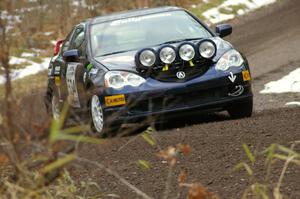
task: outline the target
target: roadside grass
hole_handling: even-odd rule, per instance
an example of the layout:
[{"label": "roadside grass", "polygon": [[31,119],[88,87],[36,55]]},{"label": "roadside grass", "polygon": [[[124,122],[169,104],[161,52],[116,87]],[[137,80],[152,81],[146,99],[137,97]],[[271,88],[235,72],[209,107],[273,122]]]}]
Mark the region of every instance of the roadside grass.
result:
[{"label": "roadside grass", "polygon": [[31,53],[35,52],[27,48],[21,47],[17,47],[19,48],[12,48],[11,50],[11,54],[17,57],[21,57],[22,53]]},{"label": "roadside grass", "polygon": [[19,64],[14,64],[10,65],[10,68],[13,69],[22,69],[27,67],[31,65],[31,63],[27,61],[25,62],[23,62]]},{"label": "roadside grass", "polygon": [[236,5],[232,5],[225,8],[221,8],[219,9],[220,13],[227,14],[236,14],[234,15],[238,14],[239,9],[240,10],[246,10],[247,8],[248,7],[244,4],[240,4]]},{"label": "roadside grass", "polygon": [[[42,57],[41,56],[37,57],[25,57],[27,58],[20,57],[25,60],[23,61],[25,62],[23,62],[16,64],[12,64],[10,65],[10,69],[13,70],[23,69],[27,67],[32,65],[32,64],[36,63],[39,64],[43,62],[43,58],[47,58],[46,57]],[[1,69],[0,74],[4,71],[1,71],[4,69]],[[34,63],[32,63],[33,61]]]},{"label": "roadside grass", "polygon": [[[46,89],[47,83],[47,71],[46,71],[33,75],[28,76],[21,79],[16,80],[12,82],[12,86],[14,94],[17,97],[22,97],[27,95],[38,90],[45,89]],[[0,85],[0,100],[3,100],[5,88],[3,87],[6,85]]]},{"label": "roadside grass", "polygon": [[42,63],[43,62],[42,57],[38,56],[40,57],[29,57],[25,58],[36,63]]},{"label": "roadside grass", "polygon": [[[0,192],[1,198],[10,198],[14,199],[29,198],[80,198],[82,189],[92,185],[92,183],[87,182],[80,187],[83,187],[79,190],[80,186],[74,187],[68,173],[64,168],[77,158],[75,148],[80,143],[101,144],[103,141],[97,138],[85,136],[84,132],[89,131],[89,126],[84,125],[80,125],[76,127],[65,127],[65,121],[69,106],[66,104],[63,109],[59,120],[52,120],[50,127],[47,125],[41,126],[29,133],[34,134],[49,128],[49,136],[47,140],[32,140],[26,136],[20,127],[11,121],[13,125],[8,128],[7,121],[0,125],[3,131],[0,135],[0,177]],[[27,147],[31,148],[25,159],[22,156]],[[14,131],[8,131],[12,127]],[[15,110],[17,105],[12,108]]]},{"label": "roadside grass", "polygon": [[204,15],[203,17],[202,13],[214,7],[216,7],[220,5],[225,1],[223,0],[209,0],[211,1],[206,2],[208,3],[202,2],[198,5],[197,6],[196,8],[189,8],[190,11],[202,20],[205,20]]},{"label": "roadside grass", "polygon": [[[294,165],[300,170],[300,153],[294,149],[300,144],[300,140],[298,141],[296,140],[288,147],[274,143],[262,151],[257,153],[253,153],[250,149],[247,144],[243,144],[243,148],[245,153],[248,160],[240,163],[236,165],[235,170],[239,170],[243,169],[247,174],[249,178],[248,180],[250,185],[246,189],[243,193],[242,199],[254,198],[265,199],[286,199],[290,196],[282,193],[282,187],[284,183],[284,179],[287,173],[288,168]],[[254,170],[254,166],[259,156],[263,156],[265,161],[265,175],[261,181],[257,177],[262,175],[263,171],[262,170],[256,171]],[[274,165],[278,162],[282,162],[284,163],[277,181],[275,183],[271,183],[270,179],[274,168]]]}]

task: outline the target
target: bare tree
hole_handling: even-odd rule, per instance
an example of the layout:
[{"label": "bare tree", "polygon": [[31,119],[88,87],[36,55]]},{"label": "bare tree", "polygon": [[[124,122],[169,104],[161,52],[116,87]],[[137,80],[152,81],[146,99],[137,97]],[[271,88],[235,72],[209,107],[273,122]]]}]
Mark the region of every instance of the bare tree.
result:
[{"label": "bare tree", "polygon": [[6,0],[0,3],[0,44],[1,42],[0,49],[0,64],[4,70],[4,75],[6,79],[5,88],[4,106],[5,118],[5,127],[2,131],[0,137],[1,141],[3,144],[4,151],[6,152],[15,168],[16,172],[21,170],[18,167],[19,159],[18,154],[13,143],[15,136],[15,131],[13,121],[13,103],[12,88],[10,74],[10,68],[9,61],[11,46],[13,43],[11,35],[12,25],[14,18],[13,12],[14,12],[13,6],[15,1]]}]

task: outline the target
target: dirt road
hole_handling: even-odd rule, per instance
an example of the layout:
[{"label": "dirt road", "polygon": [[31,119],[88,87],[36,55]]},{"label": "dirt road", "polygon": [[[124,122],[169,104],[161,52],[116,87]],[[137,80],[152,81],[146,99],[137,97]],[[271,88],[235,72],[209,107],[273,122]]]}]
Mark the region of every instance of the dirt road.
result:
[{"label": "dirt road", "polygon": [[[278,79],[300,66],[300,28],[299,24],[300,14],[300,2],[295,0],[286,0],[259,10],[247,16],[238,18],[233,20],[234,32],[228,39],[248,57],[254,78],[253,85],[255,97],[255,113],[252,118],[241,120],[230,120],[226,114],[213,115],[187,120],[183,118],[171,122],[164,129],[159,129],[155,135],[161,149],[179,143],[190,144],[193,149],[192,155],[180,160],[172,178],[173,182],[171,198],[175,198],[178,188],[176,181],[179,170],[185,168],[189,174],[188,180],[201,182],[217,193],[223,198],[241,198],[242,193],[250,183],[249,178],[244,172],[234,172],[233,169],[236,164],[247,159],[242,149],[242,143],[248,144],[253,151],[261,151],[272,143],[287,145],[296,140],[300,140],[300,108],[284,108],[285,103],[291,101],[300,101],[300,94],[273,94],[263,95],[258,92],[263,89],[265,83]],[[156,147],[151,147],[139,136],[118,137],[106,141],[105,145],[99,146],[84,145],[80,147],[79,154],[82,156],[110,167],[133,184],[155,198],[161,198],[164,189],[167,173],[167,165],[154,155],[159,151]],[[106,174],[90,165],[78,165],[72,167],[72,175],[77,179],[91,179],[99,184],[102,191],[106,194],[114,193],[123,198],[140,198],[121,184],[113,177]],[[282,190],[292,198],[300,199],[300,168],[291,167],[287,173]],[[262,157],[258,159],[254,165],[257,181],[261,182],[266,171]],[[275,183],[279,177],[283,163],[278,161],[273,171],[269,183]],[[140,159],[150,161],[152,166],[150,170],[141,170],[136,163]]]}]

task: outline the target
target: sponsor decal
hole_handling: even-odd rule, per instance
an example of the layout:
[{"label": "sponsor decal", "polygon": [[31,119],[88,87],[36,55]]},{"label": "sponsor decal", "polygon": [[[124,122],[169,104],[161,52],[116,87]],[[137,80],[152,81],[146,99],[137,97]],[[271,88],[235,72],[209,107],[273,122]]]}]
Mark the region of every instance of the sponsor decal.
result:
[{"label": "sponsor decal", "polygon": [[55,82],[55,85],[59,87],[60,85],[61,87],[61,80],[60,76],[55,76],[55,80],[54,78]]},{"label": "sponsor decal", "polygon": [[60,66],[55,66],[54,71],[54,75],[60,75],[60,68],[61,70]]},{"label": "sponsor decal", "polygon": [[119,94],[121,95],[107,96],[105,98],[105,105],[108,107],[117,106],[124,105],[126,104],[125,95],[123,94]]},{"label": "sponsor decal", "polygon": [[169,65],[167,63],[162,69],[162,71],[168,71],[169,69]]},{"label": "sponsor decal", "polygon": [[189,62],[189,63],[191,67],[194,67],[195,65],[191,59]]},{"label": "sponsor decal", "polygon": [[89,63],[86,67],[87,71],[89,71],[93,68],[93,64]]},{"label": "sponsor decal", "polygon": [[124,24],[133,23],[141,22],[142,20],[146,20],[148,19],[164,17],[168,16],[172,16],[172,13],[161,13],[153,15],[148,15],[136,17],[127,18],[118,20],[116,20],[110,23],[110,26],[119,26]]},{"label": "sponsor decal", "polygon": [[51,67],[49,68],[48,69],[48,75],[49,77],[52,76],[53,70],[53,68]]},{"label": "sponsor decal", "polygon": [[228,96],[235,97],[237,97],[243,94],[245,89],[244,88],[242,85],[235,86],[235,89],[230,93],[228,93]]},{"label": "sponsor decal", "polygon": [[80,108],[80,103],[77,89],[76,84],[75,76],[76,70],[78,64],[74,63],[71,63],[67,65],[66,79],[67,83],[68,93],[68,100],[71,105],[77,108]]},{"label": "sponsor decal", "polygon": [[242,71],[243,81],[250,81],[251,80],[251,76],[249,70],[244,70],[246,71]]},{"label": "sponsor decal", "polygon": [[228,76],[229,80],[233,83],[235,82],[237,76],[235,75],[231,72],[230,71],[230,76]]}]

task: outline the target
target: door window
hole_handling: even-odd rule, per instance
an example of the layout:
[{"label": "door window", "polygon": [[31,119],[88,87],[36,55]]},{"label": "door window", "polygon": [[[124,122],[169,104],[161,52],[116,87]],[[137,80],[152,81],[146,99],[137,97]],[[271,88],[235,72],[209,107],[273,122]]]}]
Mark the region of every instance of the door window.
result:
[{"label": "door window", "polygon": [[74,30],[72,30],[66,38],[63,44],[61,49],[63,50],[61,52],[63,53],[68,50],[70,45],[70,41],[71,41]]},{"label": "door window", "polygon": [[85,32],[83,27],[82,26],[77,28],[76,27],[74,35],[72,39],[72,41],[70,45],[70,50],[75,49],[79,50],[80,57],[81,56],[85,55]]}]

